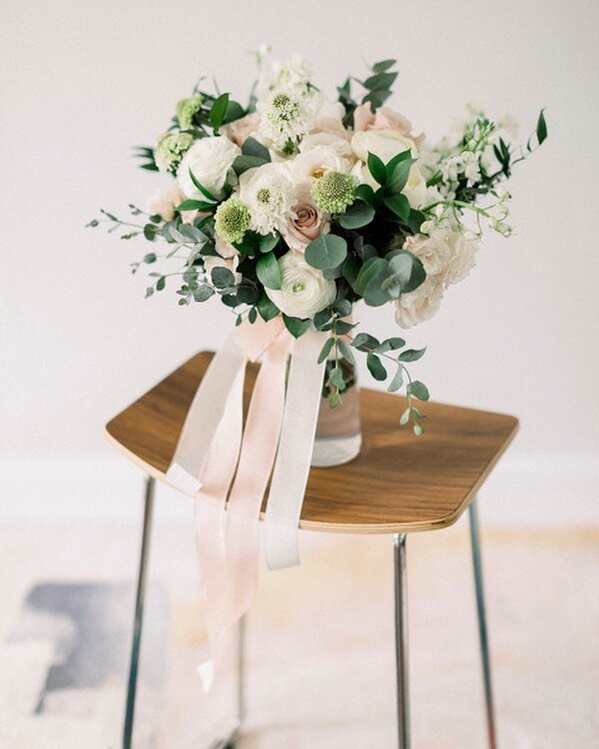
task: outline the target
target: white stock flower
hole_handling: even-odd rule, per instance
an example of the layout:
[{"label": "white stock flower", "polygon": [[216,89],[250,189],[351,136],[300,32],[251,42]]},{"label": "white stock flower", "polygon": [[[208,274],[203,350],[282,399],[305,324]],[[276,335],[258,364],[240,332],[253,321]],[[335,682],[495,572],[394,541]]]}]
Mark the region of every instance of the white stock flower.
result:
[{"label": "white stock flower", "polygon": [[452,257],[452,252],[447,242],[440,238],[420,234],[413,236],[409,236],[403,244],[403,248],[416,256],[422,263],[426,272],[427,276],[433,276],[445,270],[449,263]]},{"label": "white stock flower", "polygon": [[446,241],[451,253],[451,257],[444,272],[444,280],[446,284],[454,284],[462,281],[476,264],[475,255],[479,247],[478,237],[468,230],[457,231],[452,231],[447,234]]},{"label": "white stock flower", "polygon": [[191,171],[196,179],[210,192],[220,199],[224,196],[223,189],[227,173],[236,157],[241,154],[241,149],[228,138],[220,136],[212,136],[197,140],[187,152],[180,165],[177,173],[177,177],[180,187],[188,198],[206,200],[205,196],[196,188],[189,173]]},{"label": "white stock flower", "polygon": [[439,309],[444,292],[443,280],[437,275],[426,279],[423,284],[411,292],[402,294],[395,302],[395,321],[401,328],[408,328],[433,317]]},{"label": "white stock flower", "polygon": [[306,182],[311,183],[327,172],[340,172],[347,173],[351,170],[352,164],[349,160],[338,155],[338,152],[332,148],[324,145],[319,145],[303,150],[296,156],[288,162],[291,177],[295,185]]},{"label": "white stock flower", "polygon": [[310,318],[333,302],[336,296],[336,283],[332,280],[327,280],[321,271],[309,265],[304,259],[302,254],[290,250],[278,260],[282,277],[280,290],[265,289],[266,294],[277,306],[286,315],[305,319]]},{"label": "white stock flower", "polygon": [[293,217],[293,206],[296,200],[294,186],[289,177],[286,169],[282,164],[274,163],[270,163],[247,170],[239,177],[239,197],[246,205],[250,212],[250,229],[263,234],[269,234],[276,230],[283,231],[290,217]]}]

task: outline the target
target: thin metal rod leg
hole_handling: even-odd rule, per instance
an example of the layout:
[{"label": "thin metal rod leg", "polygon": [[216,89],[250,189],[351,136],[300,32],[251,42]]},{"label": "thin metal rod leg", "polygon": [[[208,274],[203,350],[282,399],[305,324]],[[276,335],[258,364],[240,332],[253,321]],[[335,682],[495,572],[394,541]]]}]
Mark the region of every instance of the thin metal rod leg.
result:
[{"label": "thin metal rod leg", "polygon": [[136,694],[144,609],[152,521],[155,483],[155,479],[147,475],[145,483],[143,519],[141,543],[135,601],[133,635],[130,658],[123,737],[123,749],[131,749],[134,723],[135,702]]},{"label": "thin metal rod leg", "polygon": [[394,534],[394,577],[395,599],[395,630],[396,664],[397,705],[398,745],[399,749],[410,749],[410,742],[409,691],[407,642],[408,631],[407,601],[406,545],[406,534]]},{"label": "thin metal rod leg", "polygon": [[475,585],[479,635],[482,664],[485,701],[486,709],[488,738],[490,749],[497,749],[494,707],[492,687],[490,657],[487,624],[484,593],[477,503],[476,498],[469,507],[470,532]]}]

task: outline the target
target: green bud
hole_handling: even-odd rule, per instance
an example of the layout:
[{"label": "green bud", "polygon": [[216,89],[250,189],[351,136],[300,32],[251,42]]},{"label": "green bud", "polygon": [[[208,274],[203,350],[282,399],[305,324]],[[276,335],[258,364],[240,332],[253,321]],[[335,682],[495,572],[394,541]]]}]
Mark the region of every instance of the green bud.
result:
[{"label": "green bud", "polygon": [[230,198],[219,205],[215,214],[215,230],[218,235],[227,242],[234,243],[241,242],[250,225],[250,214],[246,204],[235,198]]},{"label": "green bud", "polygon": [[183,130],[187,130],[191,128],[193,124],[193,119],[196,113],[200,110],[203,100],[201,94],[195,94],[192,97],[180,100],[177,104],[176,108],[176,112],[180,128]]},{"label": "green bud", "polygon": [[339,172],[327,172],[314,183],[311,190],[313,198],[318,206],[323,212],[334,213],[341,213],[345,211],[347,207],[353,203],[355,198],[355,192],[357,185],[357,180],[352,175]]},{"label": "green bud", "polygon": [[193,143],[193,136],[188,133],[183,133],[176,131],[168,131],[160,137],[156,146],[154,155],[156,163],[160,171],[164,172],[169,171],[174,172],[179,164],[185,153]]}]

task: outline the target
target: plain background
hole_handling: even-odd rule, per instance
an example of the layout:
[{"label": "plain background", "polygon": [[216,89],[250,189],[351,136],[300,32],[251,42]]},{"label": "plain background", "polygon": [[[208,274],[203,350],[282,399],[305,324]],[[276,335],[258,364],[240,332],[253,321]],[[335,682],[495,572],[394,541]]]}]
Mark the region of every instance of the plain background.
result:
[{"label": "plain background", "polygon": [[[101,205],[124,218],[128,202],[142,204],[157,188],[157,176],[138,170],[130,156],[131,144],[152,144],[168,124],[177,100],[188,95],[199,76],[216,76],[221,89],[245,100],[255,72],[249,51],[268,41],[279,58],[299,53],[310,59],[317,84],[330,93],[348,72],[365,78],[366,62],[396,56],[400,72],[391,104],[434,138],[443,134],[468,100],[483,104],[493,117],[509,112],[519,120],[524,141],[544,105],[551,135],[541,150],[518,169],[511,183],[516,234],[509,241],[489,235],[479,254],[477,268],[464,283],[450,289],[437,318],[406,333],[411,346],[429,345],[427,356],[413,368],[438,400],[518,414],[522,432],[489,486],[496,519],[507,522],[548,516],[583,523],[594,511],[598,474],[599,254],[597,222],[599,145],[597,100],[599,4],[595,2],[407,2],[349,3],[338,0],[323,2],[117,2],[4,0],[0,34],[1,134],[0,444],[5,516],[133,512],[137,506],[122,500],[121,492],[138,476],[104,444],[103,424],[116,412],[197,350],[217,347],[232,324],[231,314],[219,303],[180,309],[172,289],[145,301],[143,277],[129,275],[128,264],[147,252],[147,243],[124,242],[102,230],[82,228]],[[360,318],[371,332],[386,336],[396,333],[391,308],[359,310]]]}]

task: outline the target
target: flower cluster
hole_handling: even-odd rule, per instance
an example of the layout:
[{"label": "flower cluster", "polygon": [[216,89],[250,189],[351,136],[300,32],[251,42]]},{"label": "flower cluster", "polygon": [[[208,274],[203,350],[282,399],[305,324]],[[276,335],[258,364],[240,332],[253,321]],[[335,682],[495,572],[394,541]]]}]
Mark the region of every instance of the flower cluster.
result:
[{"label": "flower cluster", "polygon": [[154,146],[140,149],[144,169],[168,173],[175,178],[166,192],[151,197],[145,212],[131,205],[133,216],[147,215],[144,224],[121,220],[106,211],[90,225],[108,221],[112,230],[125,226],[124,239],[140,234],[153,244],[165,243],[165,253],[147,252],[142,263],[153,266],[161,257],[181,264],[174,272],[153,272],[147,295],[163,290],[171,278],[178,281],[179,304],[186,305],[217,297],[242,320],[282,318],[290,333],[297,338],[311,328],[331,332],[320,358],[336,357],[324,386],[334,406],[350,382],[344,380],[342,361],[353,362],[352,349],[365,353],[369,370],[378,381],[388,378],[387,361],[396,369],[388,388],[397,391],[405,381],[408,404],[403,420],[412,420],[418,434],[422,417],[412,399],[428,399],[427,387],[410,376],[405,364],[419,359],[425,351],[409,349],[399,336],[381,342],[368,333],[355,333],[355,325],[346,319],[359,300],[374,307],[392,303],[398,325],[407,328],[431,318],[438,310],[446,289],[464,279],[475,264],[475,255],[485,226],[508,237],[509,194],[503,185],[515,165],[538,147],[548,135],[542,111],[534,134],[519,151],[509,140],[509,122],[490,120],[481,109],[472,107],[454,134],[430,145],[405,117],[385,105],[397,76],[394,59],[375,63],[363,83],[349,77],[337,90],[336,100],[327,99],[314,84],[304,60],[266,63],[264,49],[257,56],[261,72],[245,107],[226,93],[217,95],[198,88],[177,103],[173,123]]}]

